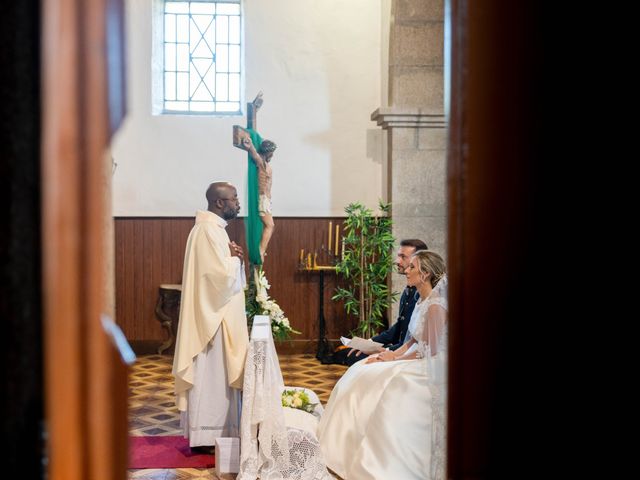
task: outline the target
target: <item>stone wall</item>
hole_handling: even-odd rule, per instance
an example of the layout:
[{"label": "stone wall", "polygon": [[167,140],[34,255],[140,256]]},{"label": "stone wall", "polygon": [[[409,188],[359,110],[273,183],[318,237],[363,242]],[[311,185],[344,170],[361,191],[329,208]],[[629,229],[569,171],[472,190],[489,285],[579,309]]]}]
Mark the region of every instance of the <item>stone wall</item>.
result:
[{"label": "stone wall", "polygon": [[[430,248],[446,257],[446,128],[444,112],[444,0],[393,0],[391,7],[391,16],[389,52],[388,106],[382,106],[373,113],[371,118],[387,132],[387,184],[388,197],[392,204],[392,213],[394,222],[393,233],[398,240],[405,238],[419,238],[424,240]],[[393,275],[393,289],[400,292],[405,284],[404,277]],[[396,318],[395,310],[391,318]]]}]

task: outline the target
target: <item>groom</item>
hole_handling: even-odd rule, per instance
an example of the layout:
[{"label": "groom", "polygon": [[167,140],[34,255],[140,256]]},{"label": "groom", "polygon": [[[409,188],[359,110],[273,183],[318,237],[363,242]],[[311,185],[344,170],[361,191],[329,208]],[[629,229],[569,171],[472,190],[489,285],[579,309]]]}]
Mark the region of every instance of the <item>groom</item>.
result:
[{"label": "groom", "polygon": [[[418,296],[415,287],[406,286],[400,298],[398,315],[396,323],[388,329],[373,337],[372,340],[383,344],[379,351],[386,349],[396,350],[408,340],[408,327]],[[400,241],[400,244],[395,261],[398,273],[402,275],[406,275],[405,271],[409,265],[411,257],[417,250],[427,250],[428,246],[422,240],[416,239],[406,239]],[[360,351],[355,349],[351,349],[345,354],[348,350],[344,349],[334,353],[334,362],[350,366],[368,356]]]}]

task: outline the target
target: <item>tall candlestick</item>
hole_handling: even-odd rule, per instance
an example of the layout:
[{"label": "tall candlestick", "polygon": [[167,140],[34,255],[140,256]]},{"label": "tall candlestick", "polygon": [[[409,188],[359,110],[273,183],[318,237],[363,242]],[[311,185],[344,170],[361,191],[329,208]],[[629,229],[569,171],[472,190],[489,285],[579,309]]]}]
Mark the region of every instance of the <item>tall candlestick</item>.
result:
[{"label": "tall candlestick", "polygon": [[[330,252],[332,248],[332,221],[329,222],[328,241],[328,251]],[[337,236],[336,238],[336,243],[337,241]]]},{"label": "tall candlestick", "polygon": [[307,256],[307,268],[310,269],[312,264],[311,263],[311,253],[308,253]]},{"label": "tall candlestick", "polygon": [[335,241],[335,254],[336,258],[338,256],[339,246],[338,237],[339,239],[339,226],[340,225],[336,224]]},{"label": "tall candlestick", "polygon": [[300,263],[302,266],[304,259],[304,249],[301,249],[300,252]]},{"label": "tall candlestick", "polygon": [[314,252],[313,267],[314,269],[317,268],[317,252]]}]

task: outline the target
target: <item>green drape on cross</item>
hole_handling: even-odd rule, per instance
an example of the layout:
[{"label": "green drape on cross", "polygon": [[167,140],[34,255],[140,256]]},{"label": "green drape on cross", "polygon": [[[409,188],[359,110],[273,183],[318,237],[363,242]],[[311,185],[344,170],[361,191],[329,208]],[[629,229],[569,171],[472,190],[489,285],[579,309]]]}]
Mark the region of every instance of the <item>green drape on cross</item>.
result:
[{"label": "green drape on cross", "polygon": [[[248,153],[247,157],[248,161],[248,214],[245,220],[246,237],[250,263],[254,265],[262,265],[262,261],[259,248],[263,230],[263,225],[258,213],[259,199],[258,176],[257,167]],[[261,136],[253,129],[247,128],[247,131],[250,135],[254,147],[259,151],[262,140]]]}]

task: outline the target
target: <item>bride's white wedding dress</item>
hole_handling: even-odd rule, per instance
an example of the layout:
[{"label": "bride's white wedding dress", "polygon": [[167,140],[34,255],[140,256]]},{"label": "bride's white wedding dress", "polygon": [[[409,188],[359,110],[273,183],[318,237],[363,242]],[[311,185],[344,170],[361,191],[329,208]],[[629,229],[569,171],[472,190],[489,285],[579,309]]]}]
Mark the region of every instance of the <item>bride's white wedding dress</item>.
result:
[{"label": "bride's white wedding dress", "polygon": [[353,365],[336,384],[318,427],[318,436],[326,465],[345,480],[386,479],[445,479],[446,420],[447,302],[447,279],[443,276],[427,299],[416,304],[409,330],[418,343],[414,346],[424,355],[423,359],[368,363],[363,360]]}]

